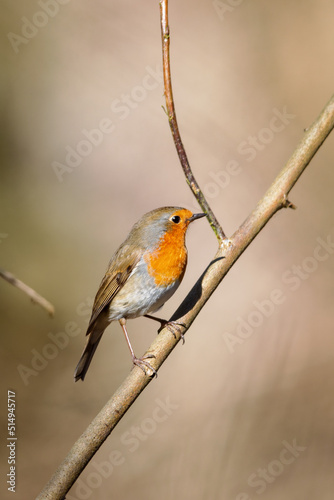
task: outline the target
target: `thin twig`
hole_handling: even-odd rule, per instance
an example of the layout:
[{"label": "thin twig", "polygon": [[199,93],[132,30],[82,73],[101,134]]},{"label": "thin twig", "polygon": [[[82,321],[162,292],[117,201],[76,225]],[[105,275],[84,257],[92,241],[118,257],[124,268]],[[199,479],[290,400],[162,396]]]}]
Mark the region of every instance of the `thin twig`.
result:
[{"label": "thin twig", "polygon": [[43,297],[30,287],[20,280],[15,277],[14,275],[7,271],[0,269],[0,276],[8,282],[22,291],[30,297],[32,301],[38,304],[42,307],[48,312],[50,316],[54,316],[55,309],[53,305]]},{"label": "thin twig", "polygon": [[198,184],[194,176],[187,157],[185,149],[182,142],[177,122],[174,104],[171,79],[170,58],[170,33],[168,19],[168,0],[161,0],[160,5],[161,33],[162,39],[163,64],[164,86],[164,91],[166,103],[166,108],[170,126],[174,142],[179,158],[183,170],[188,184],[203,211],[207,214],[207,218],[220,243],[226,238],[225,234],[220,224],[216,218]]},{"label": "thin twig", "polygon": [[[280,209],[287,206],[287,196],[298,179],[334,126],[334,95],[313,125],[307,131],[292,156],[255,209],[231,238],[218,248],[216,255],[171,319],[185,325],[182,333],[185,333],[221,281],[246,248],[275,213]],[[152,380],[149,376],[145,375],[140,368],[134,367],[123,383],[75,444],[66,458],[36,500],[62,500],[85,467],[139,395]],[[154,341],[147,352],[155,356],[150,362],[157,371],[181,339],[175,339],[168,328],[164,328]]]}]

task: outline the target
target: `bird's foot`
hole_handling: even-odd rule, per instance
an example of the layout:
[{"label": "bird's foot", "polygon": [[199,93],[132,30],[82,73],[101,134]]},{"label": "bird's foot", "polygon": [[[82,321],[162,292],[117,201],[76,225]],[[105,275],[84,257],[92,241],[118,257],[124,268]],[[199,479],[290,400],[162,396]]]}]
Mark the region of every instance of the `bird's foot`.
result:
[{"label": "bird's foot", "polygon": [[161,330],[165,327],[172,333],[175,339],[177,338],[175,332],[176,331],[179,335],[182,340],[183,345],[185,342],[185,338],[182,331],[182,328],[185,328],[185,324],[176,322],[176,321],[161,320],[161,325],[159,329],[158,330],[158,334],[159,334]]},{"label": "bird's foot", "polygon": [[[152,354],[148,354],[140,358],[136,358],[138,357],[133,356],[132,360],[134,365],[139,367],[145,374],[152,377],[153,376],[157,377],[158,375],[157,371],[153,368],[149,362],[145,361],[145,359],[150,358],[154,358],[156,357]],[[153,372],[149,374],[149,371]],[[146,369],[149,370],[147,373]]]},{"label": "bird's foot", "polygon": [[184,345],[185,341],[184,336],[182,332],[182,328],[184,328],[187,326],[185,324],[176,322],[177,321],[170,321],[160,318],[146,314],[145,317],[159,322],[161,326],[158,330],[158,335],[164,327],[168,327],[167,328],[173,335],[175,339],[177,338],[175,332],[176,331],[180,336]]}]

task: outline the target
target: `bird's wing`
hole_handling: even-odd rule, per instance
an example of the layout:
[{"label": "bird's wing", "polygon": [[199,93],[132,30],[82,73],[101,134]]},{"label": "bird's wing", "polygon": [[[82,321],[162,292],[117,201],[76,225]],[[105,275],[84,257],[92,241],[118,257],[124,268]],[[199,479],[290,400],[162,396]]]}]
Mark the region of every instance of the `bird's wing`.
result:
[{"label": "bird's wing", "polygon": [[101,283],[95,298],[92,313],[87,331],[87,336],[91,331],[94,323],[104,308],[109,304],[126,282],[135,267],[138,263],[142,255],[142,251],[139,250],[130,252],[128,246],[123,246],[121,250],[113,258],[110,263],[107,271]]}]

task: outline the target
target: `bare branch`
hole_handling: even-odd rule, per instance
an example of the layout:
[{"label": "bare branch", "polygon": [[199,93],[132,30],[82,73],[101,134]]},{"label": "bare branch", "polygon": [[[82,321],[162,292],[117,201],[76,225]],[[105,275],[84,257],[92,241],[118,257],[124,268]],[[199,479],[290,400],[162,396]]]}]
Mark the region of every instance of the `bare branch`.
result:
[{"label": "bare branch", "polygon": [[162,41],[163,61],[164,91],[168,118],[174,142],[180,161],[183,170],[188,184],[203,211],[207,214],[208,220],[219,241],[222,242],[226,236],[221,226],[210,207],[194,176],[187,157],[181,138],[177,122],[172,89],[170,63],[170,33],[168,19],[168,0],[161,0],[160,5],[161,31]]},{"label": "bare branch", "polygon": [[0,269],[0,276],[8,282],[22,291],[30,297],[32,301],[38,304],[42,307],[48,312],[50,316],[53,316],[55,311],[54,306],[48,301],[34,290],[23,282],[15,277],[14,275],[7,271]]},{"label": "bare branch", "polygon": [[322,144],[334,127],[334,94],[315,122],[307,130],[303,138],[287,163],[254,210],[232,236],[229,240],[225,240],[206,270],[185,299],[171,318],[186,324],[188,328],[213,292],[233,265],[256,236],[276,212],[282,208],[296,208],[286,197],[289,193]]},{"label": "bare branch", "polygon": [[[280,209],[287,206],[287,196],[298,179],[334,126],[334,95],[318,118],[308,130],[288,162],[255,209],[229,240],[224,240],[213,259],[171,319],[184,324],[183,333],[185,333],[221,281],[246,248],[275,213]],[[140,368],[134,367],[126,379],[75,444],[66,458],[39,496],[37,500],[61,500],[94,455],[139,395],[152,380],[149,376],[145,375]],[[150,363],[157,371],[181,339],[175,339],[168,328],[164,328],[154,341],[147,352],[155,356]]]}]

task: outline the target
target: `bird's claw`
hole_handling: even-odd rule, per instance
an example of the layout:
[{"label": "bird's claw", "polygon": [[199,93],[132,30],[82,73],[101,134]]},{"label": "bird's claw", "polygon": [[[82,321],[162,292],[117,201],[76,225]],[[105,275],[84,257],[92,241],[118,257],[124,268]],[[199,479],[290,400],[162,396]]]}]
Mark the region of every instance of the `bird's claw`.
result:
[{"label": "bird's claw", "polygon": [[185,324],[176,322],[177,321],[171,321],[165,320],[167,321],[161,322],[161,326],[158,331],[158,334],[165,327],[172,333],[175,339],[177,338],[174,330],[176,330],[179,334],[182,340],[183,345],[185,342],[185,338],[182,332],[182,328],[185,328],[186,326]]},{"label": "bird's claw", "polygon": [[[155,358],[155,355],[151,354],[147,354],[141,358],[133,357],[133,363],[134,365],[139,367],[143,371],[145,375],[158,377],[158,375],[157,371],[152,367],[150,363],[149,363],[144,359],[151,358]],[[151,370],[152,374],[146,372],[146,369]]]}]

